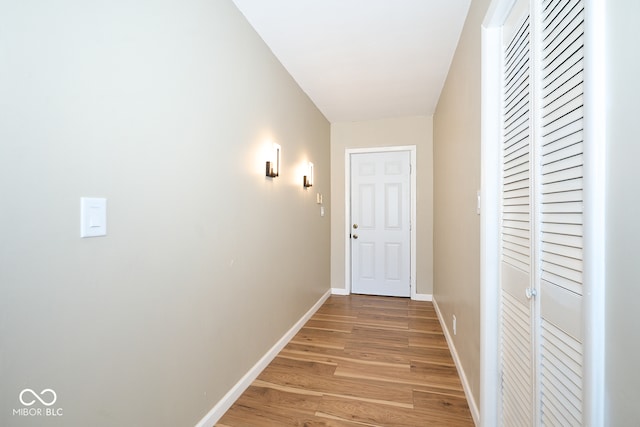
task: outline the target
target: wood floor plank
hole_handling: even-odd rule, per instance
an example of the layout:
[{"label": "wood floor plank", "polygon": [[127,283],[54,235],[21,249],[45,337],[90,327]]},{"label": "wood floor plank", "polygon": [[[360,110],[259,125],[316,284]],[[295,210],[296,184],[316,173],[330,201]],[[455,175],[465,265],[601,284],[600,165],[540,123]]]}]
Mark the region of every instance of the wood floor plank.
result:
[{"label": "wood floor plank", "polygon": [[332,393],[345,396],[360,397],[371,400],[395,402],[403,404],[412,404],[412,394],[413,390],[411,386],[406,384],[390,384],[374,379],[368,381],[356,380],[349,378],[340,378],[335,376],[335,366],[297,360],[284,359],[278,357],[259,375],[258,379],[269,383],[323,393]]},{"label": "wood floor plank", "polygon": [[434,414],[438,414],[452,420],[458,419],[462,422],[467,422],[471,425],[474,423],[465,397],[459,397],[449,396],[438,393],[432,393],[420,391],[414,391],[414,407],[419,412],[425,411]]},{"label": "wood floor plank", "polygon": [[408,331],[389,330],[385,329],[360,325],[355,325],[352,331],[350,338],[344,347],[347,349],[352,349],[357,348],[364,343],[368,345],[376,345],[393,348],[395,347],[408,348],[409,344],[409,338]]},{"label": "wood floor plank", "polygon": [[279,355],[294,359],[303,360],[334,363],[337,364],[344,361],[366,365],[370,367],[383,366],[410,366],[410,361],[416,359],[408,358],[400,360],[392,360],[388,361],[382,360],[371,360],[368,353],[361,353],[349,352],[331,349],[313,348],[313,350],[323,350],[321,351],[312,351],[308,349],[301,349],[301,346],[286,346]]},{"label": "wood floor plank", "polygon": [[310,319],[304,326],[305,328],[310,329],[324,330],[329,331],[346,333],[350,333],[353,328],[352,322],[343,322],[330,320],[320,319]]},{"label": "wood floor plank", "polygon": [[413,404],[412,385],[398,383],[392,384],[374,379],[329,377],[295,372],[291,370],[266,369],[258,378],[263,381],[285,386],[318,392],[335,394],[344,396],[359,397],[369,400],[394,402],[402,404]]},{"label": "wood floor plank", "polygon": [[466,423],[462,420],[437,413],[429,413],[428,411],[420,412],[414,410],[408,411],[401,408],[364,402],[359,402],[327,396],[324,396],[319,411],[347,421],[366,423],[366,425],[382,426],[407,427],[432,425],[443,426],[452,426],[473,425]]},{"label": "wood floor plank", "polygon": [[360,363],[369,364],[373,366],[391,364],[408,364],[412,361],[427,362],[454,367],[454,362],[447,348],[419,347],[407,347],[395,346],[387,347],[383,345],[373,344],[360,345],[353,348],[338,349],[319,347],[305,344],[291,342],[282,350],[282,354],[293,355],[299,358],[312,361],[323,361],[334,362],[345,359]]},{"label": "wood floor plank", "polygon": [[[443,370],[439,373],[419,373],[413,369],[408,370],[389,368],[378,368],[374,370],[368,368],[364,368],[360,365],[352,364],[347,366],[339,364],[335,372],[336,377],[384,382],[392,384],[398,384],[416,386],[429,386],[434,388],[460,390],[462,389],[456,372],[455,367],[447,367],[451,371]],[[455,375],[455,378],[450,378],[450,375]]]},{"label": "wood floor plank", "polygon": [[369,345],[365,347],[361,346],[355,350],[347,349],[343,350],[350,358],[358,360],[365,360],[392,363],[408,363],[415,361],[429,362],[449,366],[454,366],[454,362],[449,352],[448,348],[420,347],[396,348],[389,348]]},{"label": "wood floor plank", "polygon": [[307,328],[303,327],[292,339],[291,342],[300,343],[306,343],[318,346],[330,348],[344,349],[350,334],[345,332],[331,331]]},{"label": "wood floor plank", "polygon": [[399,298],[352,295],[348,296],[331,296],[218,422],[217,427],[260,426],[346,427],[369,426],[472,426],[473,422],[462,386],[432,303]]}]

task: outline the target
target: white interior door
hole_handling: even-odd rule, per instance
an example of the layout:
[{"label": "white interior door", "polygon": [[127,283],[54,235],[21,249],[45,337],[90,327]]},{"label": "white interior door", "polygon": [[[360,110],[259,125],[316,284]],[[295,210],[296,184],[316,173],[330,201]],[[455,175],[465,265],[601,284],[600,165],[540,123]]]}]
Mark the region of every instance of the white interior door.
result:
[{"label": "white interior door", "polygon": [[352,293],[406,297],[410,296],[410,153],[407,151],[351,154],[351,253]]}]

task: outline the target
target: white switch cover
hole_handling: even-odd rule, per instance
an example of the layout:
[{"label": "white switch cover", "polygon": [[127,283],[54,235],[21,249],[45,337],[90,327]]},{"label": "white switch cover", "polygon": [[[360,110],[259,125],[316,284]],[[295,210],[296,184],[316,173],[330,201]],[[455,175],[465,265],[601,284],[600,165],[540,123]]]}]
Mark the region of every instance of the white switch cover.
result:
[{"label": "white switch cover", "polygon": [[106,198],[81,198],[81,238],[105,236],[107,231],[106,224]]}]

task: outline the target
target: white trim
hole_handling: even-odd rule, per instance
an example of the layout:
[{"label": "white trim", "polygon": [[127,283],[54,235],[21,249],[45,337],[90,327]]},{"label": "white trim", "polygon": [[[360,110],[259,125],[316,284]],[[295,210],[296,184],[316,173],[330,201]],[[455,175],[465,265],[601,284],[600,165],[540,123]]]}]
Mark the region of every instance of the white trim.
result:
[{"label": "white trim", "polygon": [[411,296],[412,301],[413,300],[420,301],[433,301],[433,295],[431,294],[420,294],[416,293],[416,294]]},{"label": "white trim", "polygon": [[444,320],[441,312],[435,299],[433,299],[433,304],[444,334],[462,384],[465,394],[474,422],[476,426],[480,425],[480,416],[478,407],[476,404],[472,394],[470,385],[451,336]]},{"label": "white trim", "polygon": [[499,294],[500,272],[499,266],[500,240],[499,224],[500,214],[499,194],[500,188],[500,151],[501,131],[500,127],[501,107],[501,98],[494,94],[501,93],[501,72],[502,56],[501,52],[502,34],[501,28],[514,2],[513,0],[494,0],[491,4],[482,29],[482,51],[481,140],[481,243],[480,342],[480,425],[485,426],[497,425],[499,417],[500,374],[499,359]]},{"label": "white trim", "polygon": [[493,0],[490,5],[483,21],[482,27],[483,29],[496,28],[496,29],[502,26],[511,11],[517,0]]},{"label": "white trim", "polygon": [[410,262],[410,279],[411,299],[416,299],[417,293],[416,284],[417,266],[416,262],[417,240],[417,177],[417,158],[415,145],[407,146],[395,146],[381,147],[359,148],[349,148],[345,149],[345,244],[345,286],[346,294],[350,294],[351,290],[351,248],[349,236],[351,231],[350,228],[350,215],[351,195],[350,176],[351,178],[350,158],[351,154],[373,153],[386,152],[408,151],[410,154],[411,171],[410,176],[410,202],[411,208],[410,219],[411,223],[410,240],[411,261]]},{"label": "white trim", "polygon": [[584,319],[583,412],[585,425],[594,426],[604,426],[605,382],[604,378],[605,356],[605,253],[606,159],[606,119],[607,115],[606,80],[606,69],[607,59],[605,50],[606,38],[606,15],[605,0],[585,0],[585,76],[584,160],[584,241],[584,268],[583,277]]},{"label": "white trim", "polygon": [[224,414],[278,354],[303,326],[309,319],[322,305],[327,300],[331,294],[331,290],[328,290],[292,327],[274,345],[227,393],[196,425],[196,427],[213,427]]},{"label": "white trim", "polygon": [[331,294],[334,295],[349,295],[349,291],[347,289],[341,288],[331,288]]},{"label": "white trim", "polygon": [[344,236],[345,254],[344,267],[345,265],[345,279],[344,283],[347,294],[350,294],[351,290],[351,238],[350,240],[351,226],[350,222],[351,216],[351,188],[350,181],[351,173],[350,156],[354,149],[345,149],[345,170],[344,183],[345,187],[344,191],[345,197],[345,215],[344,220],[345,232]]}]

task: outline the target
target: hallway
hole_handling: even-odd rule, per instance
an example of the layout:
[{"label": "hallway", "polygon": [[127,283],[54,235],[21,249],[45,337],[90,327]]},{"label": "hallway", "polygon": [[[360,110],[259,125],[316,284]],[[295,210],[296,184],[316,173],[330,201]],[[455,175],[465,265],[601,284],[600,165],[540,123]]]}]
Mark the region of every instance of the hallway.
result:
[{"label": "hallway", "polygon": [[222,427],[246,426],[302,425],[347,426],[422,426],[429,425],[472,426],[473,422],[456,369],[432,303],[396,298],[354,295],[334,296],[330,297],[223,417],[217,425]]}]

